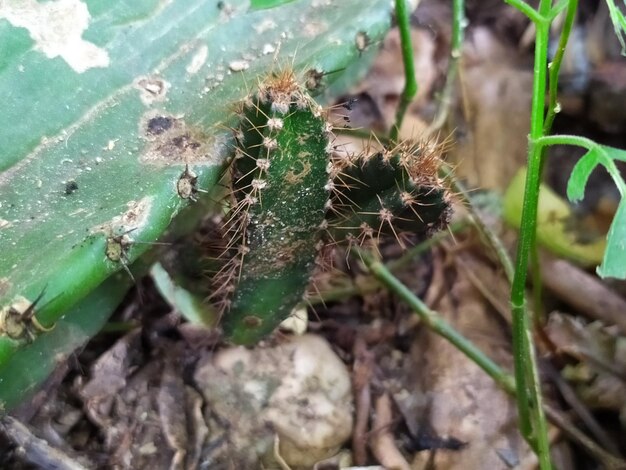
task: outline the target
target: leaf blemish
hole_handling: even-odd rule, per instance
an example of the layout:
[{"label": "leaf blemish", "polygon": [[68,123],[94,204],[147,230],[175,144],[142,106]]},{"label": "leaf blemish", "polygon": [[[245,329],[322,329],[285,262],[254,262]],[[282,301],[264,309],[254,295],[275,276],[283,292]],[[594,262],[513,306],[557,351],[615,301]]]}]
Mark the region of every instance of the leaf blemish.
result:
[{"label": "leaf blemish", "polygon": [[110,63],[110,58],[106,50],[82,38],[89,24],[90,16],[87,5],[79,0],[59,0],[40,3],[34,0],[12,0],[7,2],[0,2],[0,17],[5,19],[14,26],[27,29],[31,38],[35,43],[35,49],[46,55],[50,59],[60,57],[77,73],[82,73],[91,68],[108,67]]},{"label": "leaf blemish", "polygon": [[188,125],[182,118],[156,111],[149,111],[139,122],[139,132],[147,142],[146,148],[140,154],[140,159],[143,163],[158,164],[162,165],[210,163],[214,161],[216,152],[221,152],[225,150],[218,150],[224,139],[213,136],[208,136],[199,129]]},{"label": "leaf blemish", "polygon": [[201,45],[198,49],[192,58],[190,62],[186,68],[187,73],[191,75],[196,74],[202,67],[205,63],[207,59],[208,55],[208,45]]},{"label": "leaf blemish", "polygon": [[140,98],[144,105],[150,105],[156,102],[160,102],[165,100],[168,91],[171,85],[170,83],[158,77],[150,76],[143,76],[136,79],[133,84],[140,92]]}]

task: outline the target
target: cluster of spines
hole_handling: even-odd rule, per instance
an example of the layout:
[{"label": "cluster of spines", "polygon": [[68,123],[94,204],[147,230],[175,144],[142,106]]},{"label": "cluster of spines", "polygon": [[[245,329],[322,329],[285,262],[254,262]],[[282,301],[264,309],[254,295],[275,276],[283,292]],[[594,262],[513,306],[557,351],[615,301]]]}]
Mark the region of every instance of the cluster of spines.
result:
[{"label": "cluster of spines", "polygon": [[250,342],[259,338],[255,330],[269,332],[275,327],[280,317],[285,317],[284,306],[275,305],[276,313],[271,313],[268,299],[280,291],[284,284],[291,282],[294,297],[302,297],[316,258],[316,244],[322,233],[317,229],[324,220],[329,191],[324,185],[329,183],[326,166],[331,148],[329,142],[331,129],[322,110],[300,86],[291,71],[283,71],[260,83],[256,92],[242,103],[240,125],[235,131],[237,146],[230,176],[230,210],[223,225],[223,245],[220,256],[221,266],[213,277],[213,287],[210,299],[225,315],[223,325],[226,332],[238,342]]},{"label": "cluster of spines", "polygon": [[448,201],[446,190],[438,174],[443,145],[432,142],[409,143],[403,142],[391,148],[372,151],[368,149],[360,154],[350,155],[335,153],[329,164],[331,197],[328,204],[327,219],[327,236],[334,243],[348,245],[378,244],[382,237],[393,236],[403,248],[407,239],[416,234],[428,233],[440,228],[448,221]]},{"label": "cluster of spines", "polygon": [[377,244],[383,236],[394,236],[403,247],[410,234],[429,233],[447,222],[448,205],[446,192],[437,174],[442,146],[428,142],[417,144],[402,143],[390,148],[353,155],[334,153],[331,144],[332,129],[324,112],[301,87],[290,70],[273,75],[259,84],[257,91],[241,103],[240,124],[234,133],[237,146],[230,174],[230,208],[222,226],[218,268],[212,277],[211,302],[224,314],[223,325],[226,335],[236,342],[250,344],[271,332],[302,298],[313,272],[327,256],[329,245]]}]

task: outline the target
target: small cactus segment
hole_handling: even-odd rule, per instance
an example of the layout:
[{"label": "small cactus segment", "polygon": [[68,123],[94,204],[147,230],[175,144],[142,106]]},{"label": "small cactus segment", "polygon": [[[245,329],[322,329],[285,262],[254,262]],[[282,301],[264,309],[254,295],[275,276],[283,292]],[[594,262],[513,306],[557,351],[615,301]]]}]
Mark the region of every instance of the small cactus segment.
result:
[{"label": "small cactus segment", "polygon": [[339,245],[344,241],[362,243],[368,241],[376,241],[382,236],[394,236],[402,246],[405,234],[421,234],[439,229],[448,221],[449,205],[444,187],[437,174],[442,150],[442,145],[426,142],[412,145],[402,143],[391,149],[348,157],[334,157],[330,165],[333,191],[329,210],[327,215],[329,236]]},{"label": "small cactus segment", "polygon": [[292,71],[284,71],[273,75],[261,84],[256,94],[244,104],[242,124],[237,134],[239,144],[231,176],[233,183],[232,208],[225,227],[228,241],[224,256],[228,260],[215,278],[213,298],[224,313],[223,329],[229,338],[238,344],[252,344],[275,329],[302,298],[314,267],[317,254],[316,246],[321,234],[319,227],[323,221],[329,196],[328,173],[330,127],[321,109],[298,84]]}]

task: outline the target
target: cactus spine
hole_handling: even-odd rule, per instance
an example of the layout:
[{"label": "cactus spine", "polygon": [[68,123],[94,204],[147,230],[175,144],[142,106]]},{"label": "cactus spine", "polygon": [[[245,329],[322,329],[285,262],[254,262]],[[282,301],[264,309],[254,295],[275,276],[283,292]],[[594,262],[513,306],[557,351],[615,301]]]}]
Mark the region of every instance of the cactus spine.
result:
[{"label": "cactus spine", "polygon": [[272,76],[262,83],[255,95],[244,103],[242,122],[236,136],[238,143],[237,154],[232,166],[232,208],[225,224],[228,242],[224,254],[226,261],[215,278],[213,297],[224,312],[223,328],[227,336],[237,343],[250,344],[272,331],[301,299],[307,287],[317,254],[316,245],[320,237],[319,225],[323,222],[329,192],[326,184],[330,129],[322,109],[300,88],[292,71],[284,71]]},{"label": "cactus spine", "polygon": [[403,247],[407,235],[423,234],[438,230],[447,222],[449,207],[445,188],[438,176],[439,164],[443,146],[432,142],[411,143],[403,142],[392,148],[374,152],[366,151],[358,155],[346,157],[336,156],[331,160],[331,174],[333,178],[333,192],[330,204],[333,210],[327,214],[329,236],[337,243],[376,242],[383,236],[394,236]]},{"label": "cactus spine", "polygon": [[403,247],[408,234],[425,233],[440,228],[447,220],[448,205],[443,187],[437,175],[441,146],[421,144],[417,146],[404,143],[379,152],[346,157],[331,154],[331,128],[324,111],[314,102],[297,82],[292,71],[284,71],[272,75],[259,85],[258,90],[242,104],[240,124],[235,133],[237,144],[236,155],[231,167],[231,208],[222,231],[224,245],[220,256],[222,263],[213,280],[211,300],[223,314],[223,329],[229,339],[240,344],[252,344],[273,331],[302,299],[316,264],[316,257],[325,244],[377,243],[381,236],[393,235]]}]

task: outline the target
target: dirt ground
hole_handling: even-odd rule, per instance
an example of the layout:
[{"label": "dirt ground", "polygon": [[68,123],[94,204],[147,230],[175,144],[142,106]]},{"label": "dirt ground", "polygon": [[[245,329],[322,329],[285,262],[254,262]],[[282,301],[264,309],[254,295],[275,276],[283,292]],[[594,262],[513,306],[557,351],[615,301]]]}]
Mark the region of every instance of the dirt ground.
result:
[{"label": "dirt ground", "polygon": [[[492,469],[533,469],[538,463],[517,430],[515,403],[477,365],[423,325],[408,307],[377,285],[358,262],[339,254],[336,275],[324,281],[323,302],[315,297],[290,329],[307,334],[280,333],[252,350],[225,346],[214,333],[186,322],[159,294],[150,277],[140,281],[142,300],[134,289],[111,321],[136,327],[101,333],[55,372],[40,392],[2,424],[11,432],[1,437],[0,468],[163,468],[190,469],[287,468]],[[533,34],[526,18],[498,0],[468,0],[468,24],[459,75],[443,127],[434,130],[431,124],[440,107],[450,48],[451,1],[422,0],[411,18],[419,91],[400,132],[404,139],[437,137],[449,142],[445,157],[468,188],[480,215],[514,253],[515,231],[502,220],[503,197],[518,170],[525,164],[532,80]],[[536,336],[545,395],[549,404],[614,460],[591,453],[571,432],[553,424],[549,431],[557,469],[594,469],[613,461],[614,468],[626,468],[626,429],[626,284],[599,281],[592,268],[543,252],[543,319]],[[509,285],[494,257],[467,221],[468,209],[458,200],[452,223],[456,228],[396,273],[417,295],[501,366],[512,370]],[[583,1],[562,71],[561,106],[553,131],[588,136],[602,143],[626,149],[626,65],[609,21],[605,2]],[[404,80],[397,29],[391,30],[368,77],[339,101],[354,99],[347,115],[351,126],[385,131],[391,127]],[[567,224],[585,244],[603,237],[620,197],[607,175],[595,172],[583,203],[573,209]],[[547,161],[546,182],[563,198],[568,176],[581,152],[556,146]],[[403,253],[392,241],[380,249],[387,261]]]}]

